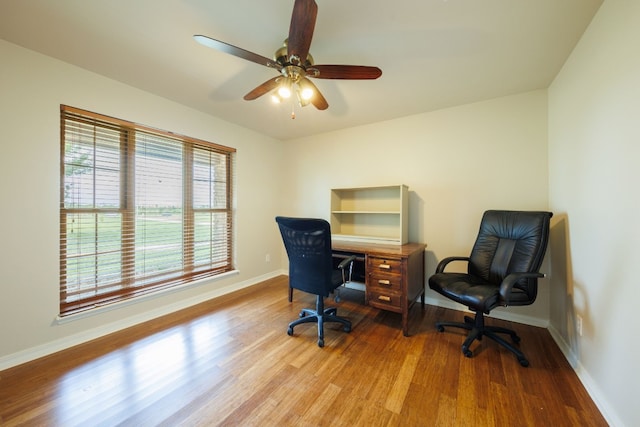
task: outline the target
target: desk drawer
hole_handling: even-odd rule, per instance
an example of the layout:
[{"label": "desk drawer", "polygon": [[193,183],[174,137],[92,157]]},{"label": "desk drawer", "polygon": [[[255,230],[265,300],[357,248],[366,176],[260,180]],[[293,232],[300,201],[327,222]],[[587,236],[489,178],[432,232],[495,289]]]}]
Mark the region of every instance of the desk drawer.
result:
[{"label": "desk drawer", "polygon": [[379,308],[393,311],[397,311],[401,309],[401,294],[399,293],[386,291],[378,287],[367,289],[367,296],[369,304],[375,307]]},{"label": "desk drawer", "polygon": [[375,275],[378,273],[389,274],[402,275],[402,260],[398,259],[393,259],[378,257],[368,257],[367,262],[367,268],[370,275]]},{"label": "desk drawer", "polygon": [[398,275],[389,274],[371,273],[369,276],[369,280],[367,284],[370,288],[378,290],[382,292],[401,292],[402,286],[402,276]]}]

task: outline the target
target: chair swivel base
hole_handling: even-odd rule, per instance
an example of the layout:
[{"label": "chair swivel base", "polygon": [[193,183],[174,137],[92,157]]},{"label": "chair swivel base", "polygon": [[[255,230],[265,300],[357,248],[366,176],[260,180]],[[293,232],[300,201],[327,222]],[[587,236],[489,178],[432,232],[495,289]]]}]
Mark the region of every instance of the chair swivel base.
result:
[{"label": "chair swivel base", "polygon": [[323,297],[319,296],[317,298],[316,310],[308,309],[303,309],[299,315],[300,318],[290,323],[288,327],[287,334],[292,336],[294,327],[300,324],[307,323],[318,323],[318,347],[324,347],[324,323],[335,322],[342,324],[344,332],[351,332],[351,323],[348,319],[337,316],[337,308],[330,308],[324,309]]},{"label": "chair swivel base", "polygon": [[462,353],[467,357],[472,357],[473,353],[469,348],[476,339],[480,341],[483,336],[487,336],[514,354],[517,358],[521,366],[525,367],[529,366],[529,362],[521,351],[505,340],[497,334],[507,334],[511,336],[511,340],[516,344],[520,342],[520,337],[512,330],[505,328],[493,326],[484,326],[484,316],[482,312],[476,312],[475,319],[467,316],[464,317],[464,323],[456,322],[437,322],[436,327],[439,332],[444,332],[444,327],[455,327],[465,329],[470,331],[462,346]]}]

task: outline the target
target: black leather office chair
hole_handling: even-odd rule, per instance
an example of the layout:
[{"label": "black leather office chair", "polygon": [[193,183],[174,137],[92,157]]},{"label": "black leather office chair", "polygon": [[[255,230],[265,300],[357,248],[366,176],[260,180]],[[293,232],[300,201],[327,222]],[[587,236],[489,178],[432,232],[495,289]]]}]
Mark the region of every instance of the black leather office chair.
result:
[{"label": "black leather office chair", "polygon": [[[494,340],[515,354],[522,366],[527,367],[529,363],[522,352],[497,334],[508,334],[515,344],[521,340],[514,331],[505,328],[485,326],[484,314],[489,314],[492,309],[499,306],[517,306],[533,304],[537,295],[537,280],[545,275],[538,272],[547,248],[551,212],[543,212],[501,211],[491,210],[484,213],[477,238],[469,257],[449,257],[442,260],[437,266],[435,274],[428,279],[430,288],[450,299],[466,306],[475,312],[475,319],[464,316],[464,323],[444,322],[437,322],[436,327],[442,333],[445,326],[461,327],[470,331],[462,346],[462,351],[465,356],[472,357],[472,352],[469,348],[473,341],[486,336]],[[453,261],[467,261],[467,273],[444,272],[446,266]]]},{"label": "black leather office chair", "polygon": [[303,323],[317,322],[318,328],[318,347],[324,347],[324,322],[338,322],[342,324],[345,332],[351,332],[351,323],[348,319],[337,316],[337,308],[324,308],[324,298],[343,284],[343,272],[345,268],[349,268],[355,256],[347,258],[341,262],[337,269],[333,268],[330,224],[323,219],[282,217],[278,216],[276,220],[280,230],[289,260],[289,284],[291,289],[295,288],[317,296],[315,310],[309,309],[303,309],[300,313],[300,318],[290,323],[287,332],[292,336],[294,327]]}]

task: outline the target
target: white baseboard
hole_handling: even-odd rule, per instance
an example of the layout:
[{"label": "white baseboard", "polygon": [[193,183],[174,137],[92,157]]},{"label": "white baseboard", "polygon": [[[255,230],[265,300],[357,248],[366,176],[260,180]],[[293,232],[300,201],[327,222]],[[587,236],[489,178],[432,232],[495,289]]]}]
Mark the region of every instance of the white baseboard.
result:
[{"label": "white baseboard", "polygon": [[552,337],[571,366],[576,373],[579,379],[609,425],[613,427],[618,426],[622,427],[624,424],[617,416],[614,410],[609,403],[606,397],[584,367],[580,362],[579,357],[566,342],[558,331],[551,324],[548,329]]}]

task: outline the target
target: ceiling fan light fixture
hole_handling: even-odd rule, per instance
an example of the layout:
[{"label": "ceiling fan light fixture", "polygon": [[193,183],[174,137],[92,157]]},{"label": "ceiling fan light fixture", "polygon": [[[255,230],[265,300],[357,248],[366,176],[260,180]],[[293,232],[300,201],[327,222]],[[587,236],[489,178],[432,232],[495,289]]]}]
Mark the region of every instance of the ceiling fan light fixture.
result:
[{"label": "ceiling fan light fixture", "polygon": [[287,99],[291,97],[291,91],[289,88],[285,87],[281,87],[280,89],[279,87],[278,94],[279,96],[284,99]]},{"label": "ceiling fan light fixture", "polygon": [[299,92],[297,97],[298,101],[298,104],[302,107],[304,107],[310,104],[310,99],[306,99],[302,97],[300,93]]},{"label": "ceiling fan light fixture", "polygon": [[305,106],[306,105],[309,103],[313,96],[313,91],[309,89],[306,89],[300,92],[300,97],[302,103],[303,101]]},{"label": "ceiling fan light fixture", "polygon": [[284,99],[287,99],[291,97],[292,91],[292,82],[290,78],[284,78],[281,82],[279,88],[278,86],[277,92],[280,97]]},{"label": "ceiling fan light fixture", "polygon": [[313,88],[312,88],[307,85],[301,83],[299,86],[300,86],[299,95],[301,99],[308,101],[313,97],[314,93],[314,92]]}]

